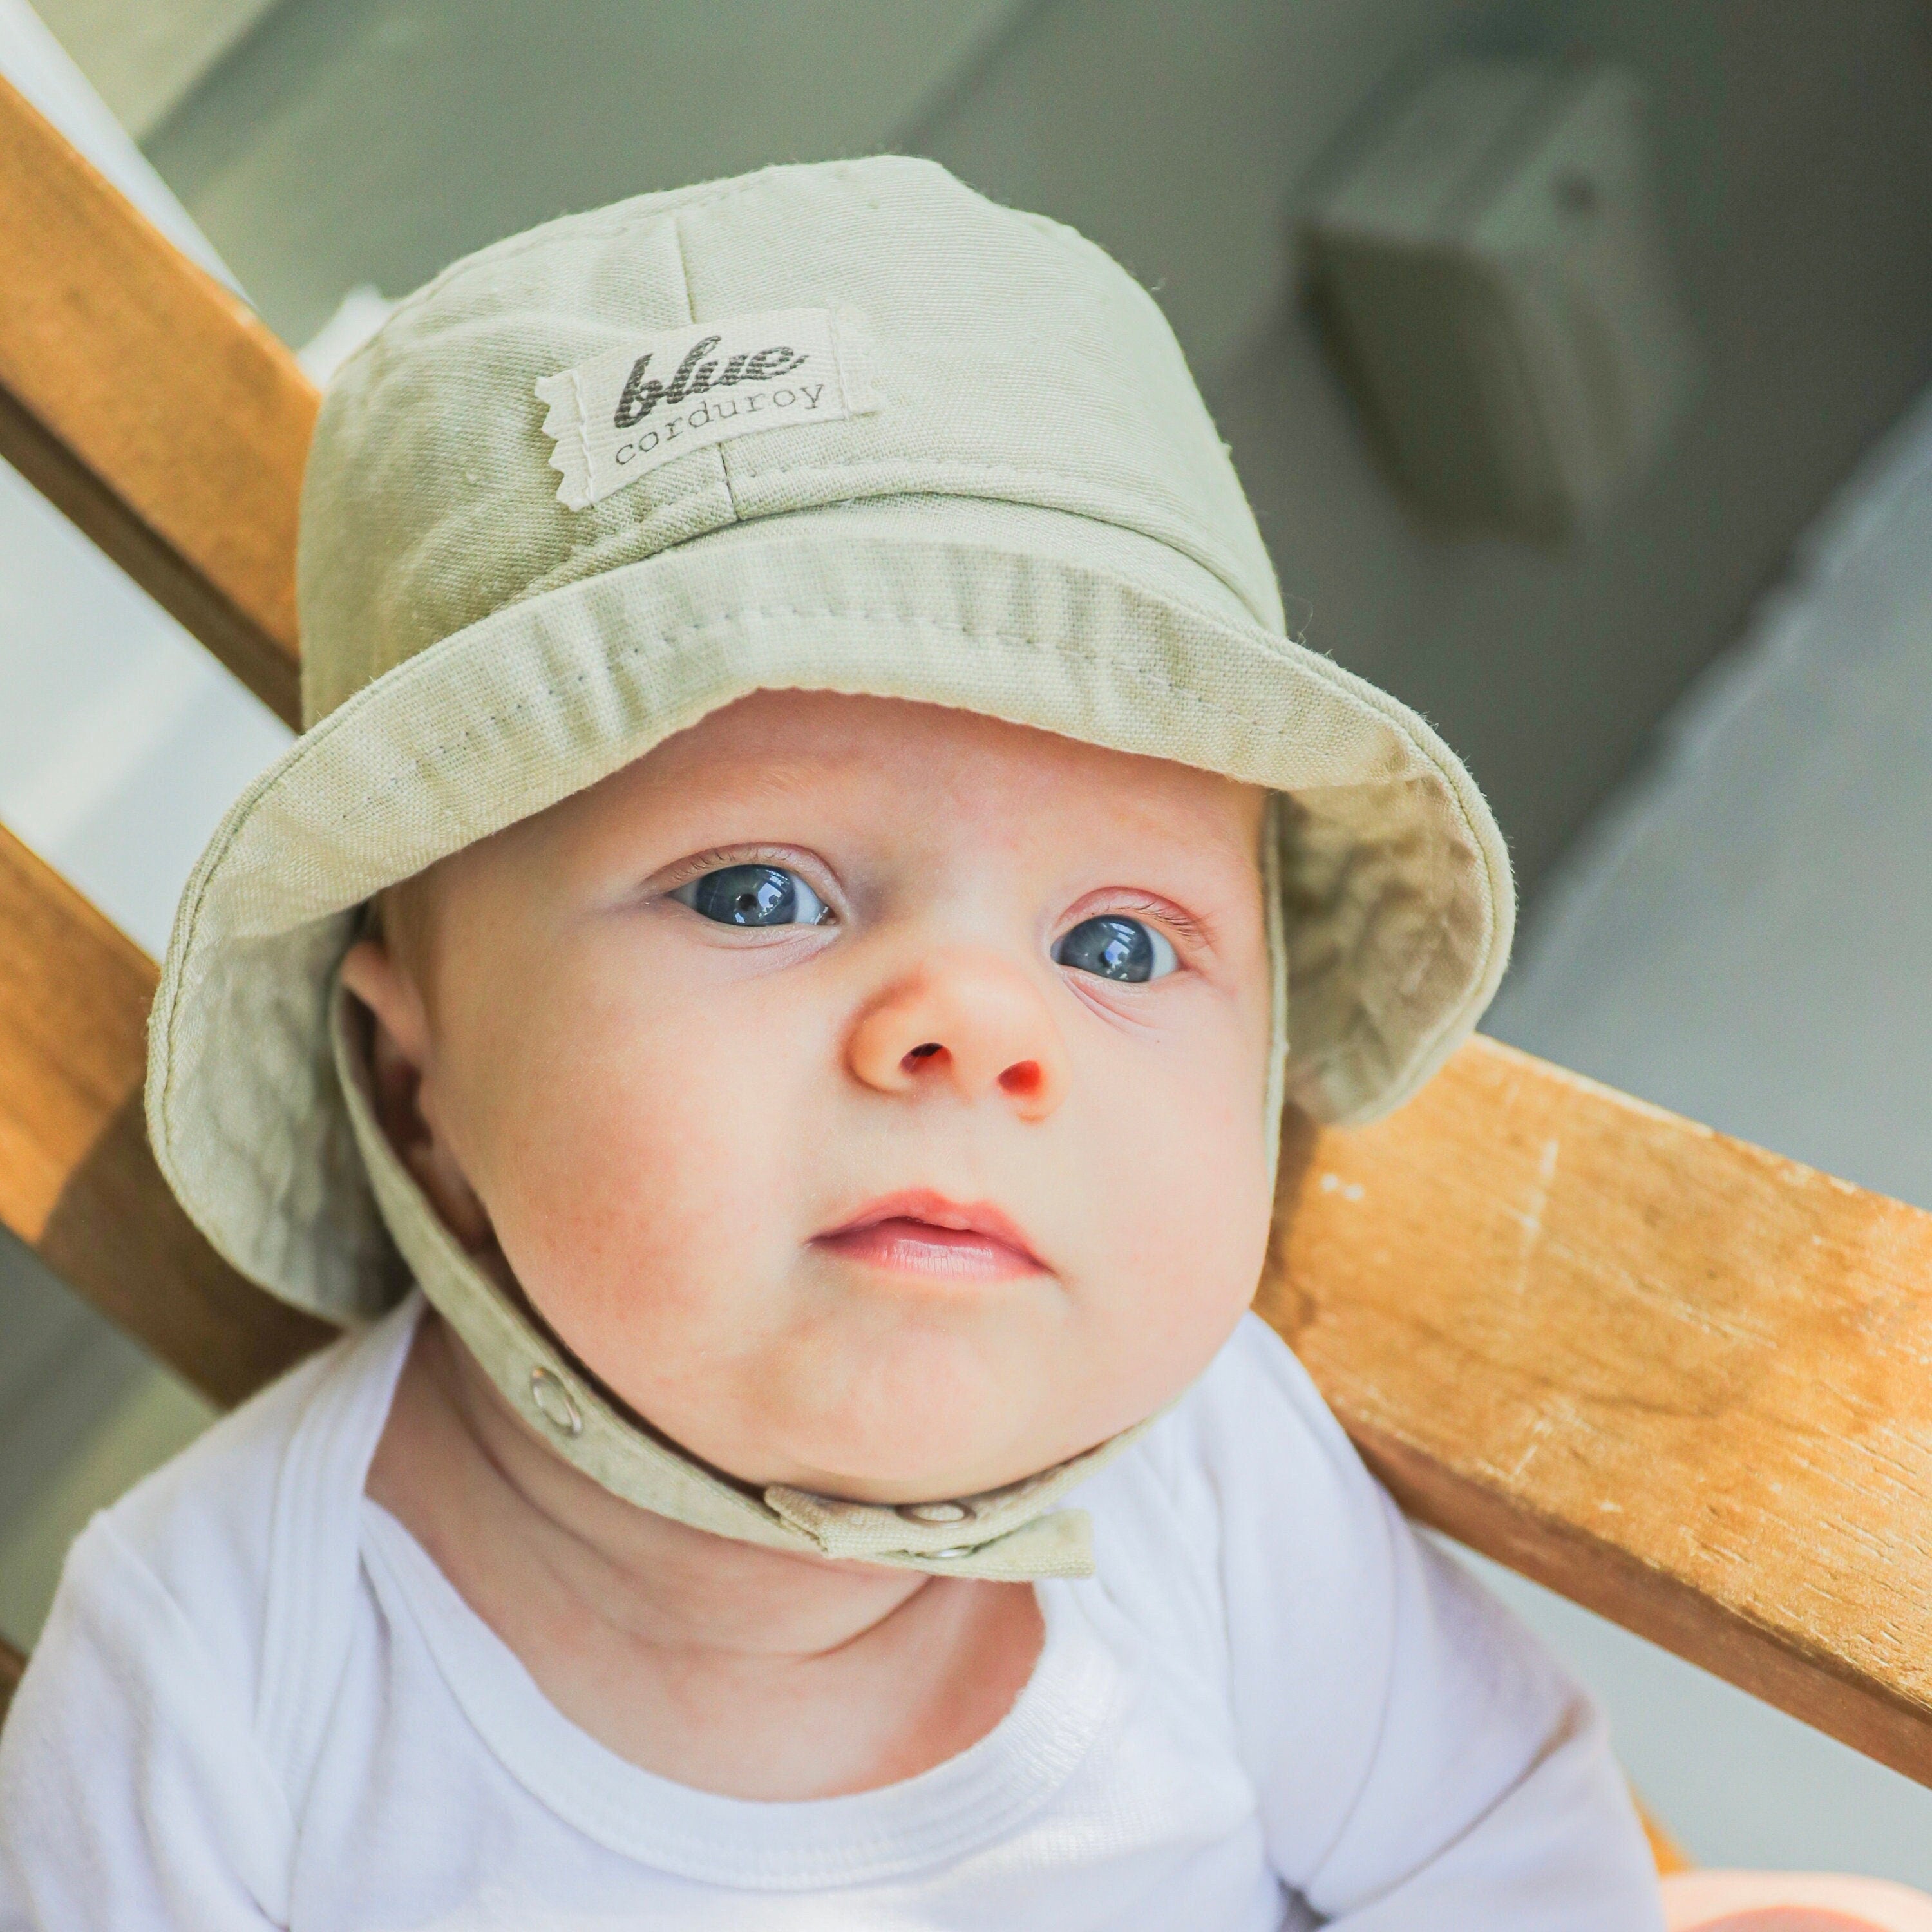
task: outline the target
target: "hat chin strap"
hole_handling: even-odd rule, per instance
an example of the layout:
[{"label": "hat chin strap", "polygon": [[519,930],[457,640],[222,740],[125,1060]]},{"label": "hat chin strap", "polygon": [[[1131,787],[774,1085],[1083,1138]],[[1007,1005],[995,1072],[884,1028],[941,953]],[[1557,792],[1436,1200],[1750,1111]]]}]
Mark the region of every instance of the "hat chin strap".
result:
[{"label": "hat chin strap", "polygon": [[[1012,1484],[971,1496],[894,1505],[853,1502],[784,1486],[742,1486],[686,1455],[614,1400],[458,1243],[399,1158],[374,1117],[367,1061],[351,1019],[350,996],[338,979],[331,993],[331,1048],[350,1123],[383,1222],[416,1280],[513,1410],[563,1459],[620,1498],[701,1531],[793,1552],[995,1581],[1088,1576],[1094,1574],[1091,1520],[1087,1510],[1058,1507],[1062,1498],[1133,1443],[1157,1419],[1153,1416],[1080,1455]],[[1271,1162],[1276,1156],[1286,1047],[1286,980],[1279,887],[1275,800],[1270,795],[1263,859],[1274,986],[1266,1107]]]}]

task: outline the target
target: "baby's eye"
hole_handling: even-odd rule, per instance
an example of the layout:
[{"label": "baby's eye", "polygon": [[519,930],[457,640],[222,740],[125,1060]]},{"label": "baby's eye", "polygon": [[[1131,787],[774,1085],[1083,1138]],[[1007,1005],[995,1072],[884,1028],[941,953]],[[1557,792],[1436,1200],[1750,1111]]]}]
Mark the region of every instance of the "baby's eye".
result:
[{"label": "baby's eye", "polygon": [[669,895],[706,918],[729,926],[754,928],[829,923],[832,914],[810,886],[795,872],[764,863],[746,863],[723,867],[700,875],[674,890]]},{"label": "baby's eye", "polygon": [[1174,970],[1178,963],[1173,946],[1164,935],[1139,920],[1114,914],[1087,919],[1070,930],[1053,947],[1052,956],[1057,963],[1116,981],[1138,982],[1162,976]]}]

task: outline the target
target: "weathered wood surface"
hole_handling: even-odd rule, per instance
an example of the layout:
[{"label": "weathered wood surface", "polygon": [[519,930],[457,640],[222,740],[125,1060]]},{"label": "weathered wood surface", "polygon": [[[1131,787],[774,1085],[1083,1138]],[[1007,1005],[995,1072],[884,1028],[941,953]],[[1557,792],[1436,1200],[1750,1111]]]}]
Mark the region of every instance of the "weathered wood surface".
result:
[{"label": "weathered wood surface", "polygon": [[296,723],[298,711],[293,568],[296,511],[302,466],[317,404],[316,392],[287,351],[241,302],[175,249],[4,80],[0,80],[0,452],[281,716]]},{"label": "weathered wood surface", "polygon": [[0,830],[0,1221],[88,1300],[216,1402],[236,1402],[332,1332],[266,1295],[223,1263],[186,1218],[160,1177],[146,1142],[140,1106],[146,1019],[157,976],[148,958],[17,841]]},{"label": "weathered wood surface", "polygon": [[[1413,1104],[1373,1130],[1291,1136],[1275,1253],[1258,1305],[1304,1354],[1357,1442],[1408,1507],[1469,1542],[1928,1783],[1932,1775],[1932,1219],[1478,1039]],[[0,444],[183,620],[292,716],[293,508],[314,398],[248,312],[178,258],[10,94],[0,96]],[[141,1137],[139,1090],[152,965],[17,844],[0,838],[0,1218],[98,1305],[218,1400],[232,1401],[316,1342],[323,1332],[243,1282],[209,1252],[165,1192]]]},{"label": "weathered wood surface", "polygon": [[1477,1548],[1756,1694],[1922,1782],[1932,1783],[1932,1218],[1479,1037],[1408,1108],[1373,1129],[1303,1137],[1260,1306],[1303,1357],[1367,1460],[1409,1509]]}]

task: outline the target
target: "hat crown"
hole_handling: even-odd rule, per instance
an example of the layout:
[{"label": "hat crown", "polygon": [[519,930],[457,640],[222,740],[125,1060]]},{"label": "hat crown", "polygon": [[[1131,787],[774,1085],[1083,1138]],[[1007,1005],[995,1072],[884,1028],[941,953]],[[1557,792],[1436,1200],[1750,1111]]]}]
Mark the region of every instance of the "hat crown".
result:
[{"label": "hat crown", "polygon": [[[507,605],[751,519],[873,498],[946,496],[1028,504],[1102,520],[1170,545],[1214,574],[1270,632],[1283,629],[1275,578],[1231,464],[1158,306],[1106,254],[1059,223],[990,202],[931,161],[890,157],[773,168],[734,180],[636,199],[552,222],[463,260],[404,303],[338,374],[322,406],[304,484],[298,569],[306,718],[312,723],[404,660]],[[566,508],[538,384],[664,332],[808,308],[837,312],[868,341],[876,407],[836,420],[794,419],[671,458],[584,509]],[[679,365],[661,358],[648,380],[671,383]]]}]

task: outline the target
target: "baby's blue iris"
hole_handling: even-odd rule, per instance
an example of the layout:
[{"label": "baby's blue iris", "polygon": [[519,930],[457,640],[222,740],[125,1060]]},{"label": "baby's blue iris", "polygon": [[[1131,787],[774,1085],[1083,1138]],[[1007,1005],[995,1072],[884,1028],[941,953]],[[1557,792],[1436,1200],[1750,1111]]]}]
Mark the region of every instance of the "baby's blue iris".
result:
[{"label": "baby's blue iris", "polygon": [[725,866],[702,874],[673,890],[670,896],[706,917],[723,924],[746,928],[824,924],[830,915],[824,903],[802,878],[788,870],[758,862]]},{"label": "baby's blue iris", "polygon": [[1173,971],[1177,963],[1172,946],[1165,936],[1138,920],[1112,914],[1086,920],[1069,931],[1055,945],[1052,955],[1056,963],[1117,981],[1140,983]]}]

